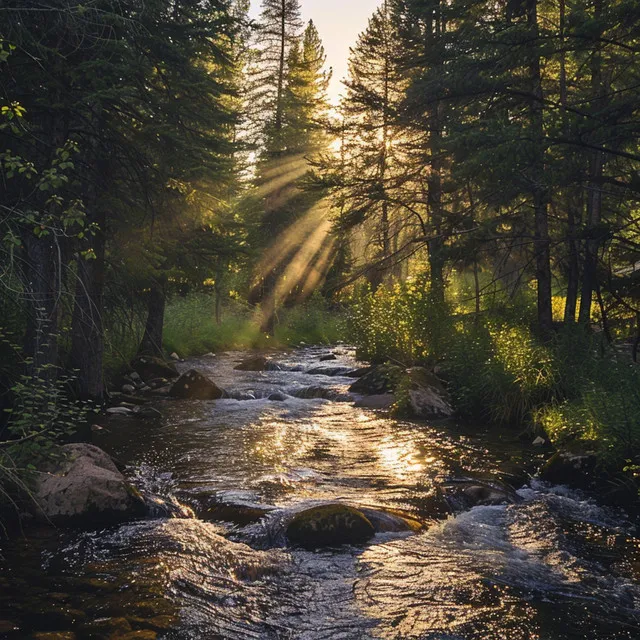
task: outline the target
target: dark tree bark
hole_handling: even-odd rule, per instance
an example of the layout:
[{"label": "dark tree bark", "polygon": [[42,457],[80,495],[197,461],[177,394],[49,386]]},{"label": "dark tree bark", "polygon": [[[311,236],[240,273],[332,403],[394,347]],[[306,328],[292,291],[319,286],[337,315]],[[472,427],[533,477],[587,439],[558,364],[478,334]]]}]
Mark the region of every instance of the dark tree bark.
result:
[{"label": "dark tree bark", "polygon": [[[589,162],[589,177],[587,189],[587,236],[584,252],[583,275],[579,319],[580,323],[585,325],[590,324],[593,294],[598,288],[597,271],[598,252],[602,241],[597,231],[602,217],[602,180],[604,168],[604,155],[602,151],[593,150]],[[605,106],[607,89],[603,80],[601,46],[597,40],[601,33],[594,37],[594,43],[595,49],[591,59],[591,85],[593,108],[601,109]],[[594,17],[597,21],[601,18],[603,9],[603,0],[596,0],[594,4]]]},{"label": "dark tree bark", "polygon": [[529,71],[532,97],[529,103],[531,139],[533,143],[533,159],[530,178],[534,212],[534,243],[537,289],[537,307],[538,325],[543,334],[549,333],[552,329],[552,281],[550,257],[550,245],[548,211],[548,191],[545,184],[544,147],[543,102],[540,57],[539,51],[538,0],[527,0],[527,19],[530,35]]},{"label": "dark tree bark", "polygon": [[[444,275],[444,242],[441,235],[444,218],[443,204],[442,175],[443,167],[441,147],[442,143],[441,106],[437,100],[432,106],[429,115],[429,137],[430,169],[427,178],[427,202],[433,237],[428,243],[431,290],[432,301],[437,304],[443,304],[445,298]],[[444,28],[439,1],[435,6],[432,18],[431,24],[427,24],[427,47],[436,46]]]},{"label": "dark tree bark", "polygon": [[166,281],[162,278],[158,278],[153,281],[150,287],[147,299],[147,317],[144,334],[138,351],[138,355],[163,356],[163,351],[162,347],[163,341],[164,316],[166,303]]},{"label": "dark tree bark", "polygon": [[55,368],[49,368],[44,372],[43,365],[58,365],[58,342],[60,289],[61,255],[60,249],[52,235],[37,238],[29,228],[22,239],[25,250],[25,257],[23,273],[29,303],[24,346],[25,354],[30,360],[29,371],[33,374],[44,375],[51,380],[55,378]]}]

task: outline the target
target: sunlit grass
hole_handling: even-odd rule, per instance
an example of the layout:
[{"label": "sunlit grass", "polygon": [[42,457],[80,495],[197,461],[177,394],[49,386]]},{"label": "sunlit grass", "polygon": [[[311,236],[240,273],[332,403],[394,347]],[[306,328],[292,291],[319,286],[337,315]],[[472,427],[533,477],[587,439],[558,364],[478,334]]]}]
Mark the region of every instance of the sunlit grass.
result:
[{"label": "sunlit grass", "polygon": [[177,352],[182,358],[206,353],[232,349],[259,349],[295,345],[304,342],[308,344],[328,344],[337,342],[344,337],[344,325],[341,314],[329,308],[323,299],[318,296],[299,306],[284,310],[279,316],[280,321],[275,328],[275,336],[265,336],[260,328],[260,319],[255,310],[230,300],[224,307],[221,324],[217,324],[215,318],[215,298],[208,294],[195,294],[182,298],[177,298],[170,301],[167,307],[165,321],[164,346],[167,353]]}]

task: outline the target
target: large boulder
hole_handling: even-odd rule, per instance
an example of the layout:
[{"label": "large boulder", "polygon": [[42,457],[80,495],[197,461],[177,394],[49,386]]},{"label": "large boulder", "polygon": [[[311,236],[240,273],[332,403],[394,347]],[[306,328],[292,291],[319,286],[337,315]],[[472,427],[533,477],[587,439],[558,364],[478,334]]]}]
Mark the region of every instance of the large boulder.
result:
[{"label": "large boulder", "polygon": [[197,370],[193,369],[184,374],[171,386],[170,395],[175,398],[184,399],[211,400],[225,398],[227,394],[213,382]]},{"label": "large boulder", "polygon": [[369,395],[380,395],[394,392],[403,374],[403,369],[397,365],[387,364],[373,366],[350,386],[349,390],[354,393]]},{"label": "large boulder", "polygon": [[146,511],[145,502],[139,493],[126,480],[110,457],[102,450],[90,444],[76,443],[61,447],[62,456],[59,462],[51,467],[45,472],[38,472],[34,496],[37,506],[36,517],[60,525],[100,526],[142,517]]},{"label": "large boulder", "polygon": [[433,373],[421,367],[414,367],[407,370],[405,380],[403,384],[407,394],[409,408],[414,417],[427,419],[452,417],[454,411],[450,403],[448,393],[443,384]]},{"label": "large boulder", "polygon": [[308,549],[349,544],[361,544],[367,541],[375,535],[375,528],[369,519],[358,509],[342,504],[325,504],[302,511],[296,514],[289,523],[286,529],[286,536],[292,544]]},{"label": "large boulder", "polygon": [[174,363],[165,361],[161,358],[152,356],[139,356],[133,361],[131,365],[134,371],[139,375],[141,379],[145,381],[158,378],[166,378],[170,379],[179,377],[179,373]]}]

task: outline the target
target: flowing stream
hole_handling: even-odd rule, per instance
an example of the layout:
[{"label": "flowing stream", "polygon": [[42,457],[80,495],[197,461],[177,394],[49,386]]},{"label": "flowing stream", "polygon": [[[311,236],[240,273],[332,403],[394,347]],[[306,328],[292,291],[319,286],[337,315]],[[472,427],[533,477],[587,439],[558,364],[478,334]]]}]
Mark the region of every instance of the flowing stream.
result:
[{"label": "flowing stream", "polygon": [[[393,420],[372,410],[356,407],[348,392],[350,378],[308,372],[316,367],[357,367],[350,349],[336,348],[337,361],[319,362],[331,349],[307,348],[273,357],[288,370],[260,372],[234,371],[241,352],[193,359],[179,367],[199,369],[240,399],[209,401],[154,400],[163,417],[155,421],[115,417],[94,441],[127,466],[129,477],[142,488],[186,502],[208,499],[215,507],[211,518],[145,520],[98,531],[38,530],[0,549],[0,637],[69,640],[74,638],[261,639],[360,639],[499,640],[640,639],[640,539],[622,512],[602,506],[579,492],[529,479],[516,483],[519,499],[515,504],[476,506],[435,521],[429,507],[435,484],[444,477],[518,480],[518,469],[535,469],[541,453],[489,430]],[[259,517],[271,507],[276,515],[309,503],[338,502],[403,511],[426,523],[419,533],[379,533],[366,545],[310,551],[289,547]],[[284,400],[267,399],[282,392]]]}]

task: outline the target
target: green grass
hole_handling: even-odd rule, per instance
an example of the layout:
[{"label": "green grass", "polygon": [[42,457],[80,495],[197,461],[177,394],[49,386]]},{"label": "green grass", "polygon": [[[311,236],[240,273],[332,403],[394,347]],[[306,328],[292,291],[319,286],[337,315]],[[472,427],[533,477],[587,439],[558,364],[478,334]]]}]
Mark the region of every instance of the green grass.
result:
[{"label": "green grass", "polygon": [[231,301],[224,307],[220,324],[215,321],[215,298],[206,294],[194,294],[183,298],[173,299],[167,306],[165,315],[164,346],[168,353],[175,352],[184,357],[230,349],[258,349],[296,345],[302,342],[309,344],[326,344],[338,342],[344,336],[341,314],[331,310],[321,298],[315,298],[298,307],[280,310],[274,336],[265,336],[260,330],[261,317],[259,311]]}]

